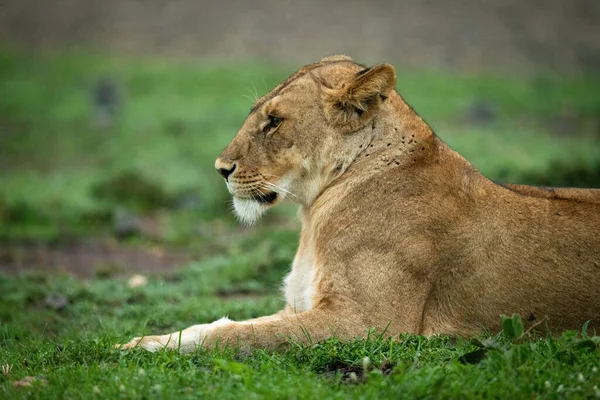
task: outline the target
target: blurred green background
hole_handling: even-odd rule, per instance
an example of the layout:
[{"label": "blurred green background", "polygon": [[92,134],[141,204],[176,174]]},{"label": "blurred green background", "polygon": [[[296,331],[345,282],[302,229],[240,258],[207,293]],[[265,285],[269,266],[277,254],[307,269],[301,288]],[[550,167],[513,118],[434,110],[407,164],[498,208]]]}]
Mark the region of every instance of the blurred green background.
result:
[{"label": "blurred green background", "polygon": [[[226,63],[202,60],[176,60],[147,56],[120,56],[79,51],[32,51],[11,47],[0,48],[0,240],[1,246],[0,268],[11,271],[38,266],[63,269],[87,276],[114,258],[133,270],[157,270],[220,251],[231,242],[218,238],[245,235],[233,218],[226,188],[213,168],[214,159],[235,134],[251,106],[254,97],[264,94],[300,66],[262,62]],[[446,142],[472,162],[483,174],[494,180],[538,185],[600,187],[600,75],[591,73],[561,74],[549,71],[519,75],[486,71],[475,73],[409,68],[397,64],[398,90]],[[262,224],[295,229],[294,209],[283,207],[272,212]],[[156,250],[119,254],[120,243]],[[52,244],[83,242],[87,245],[56,251]],[[75,261],[69,252],[79,254]]]},{"label": "blurred green background", "polygon": [[95,271],[163,271],[224,252],[240,238],[260,235],[260,228],[298,230],[292,206],[275,208],[256,229],[245,231],[236,224],[225,188],[212,166],[215,158],[236,133],[256,96],[262,95],[301,66],[332,54],[348,54],[361,63],[391,62],[397,69],[399,93],[432,125],[436,133],[492,180],[552,186],[600,187],[600,27],[600,2],[574,0],[567,6],[561,0],[533,1],[403,1],[379,0],[372,2],[302,1],[183,0],[176,2],[129,0],[39,2],[35,0],[5,3],[0,14],[0,271],[14,272],[29,268],[60,269],[91,277]]}]

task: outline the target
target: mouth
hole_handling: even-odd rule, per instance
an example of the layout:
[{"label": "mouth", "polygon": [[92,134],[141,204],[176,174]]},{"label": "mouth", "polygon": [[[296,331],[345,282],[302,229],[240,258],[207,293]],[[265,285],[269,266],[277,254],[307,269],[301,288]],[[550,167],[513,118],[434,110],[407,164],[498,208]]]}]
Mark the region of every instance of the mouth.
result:
[{"label": "mouth", "polygon": [[275,192],[270,192],[266,194],[257,194],[253,195],[253,199],[258,202],[262,204],[270,204],[274,203],[277,198],[278,194]]}]

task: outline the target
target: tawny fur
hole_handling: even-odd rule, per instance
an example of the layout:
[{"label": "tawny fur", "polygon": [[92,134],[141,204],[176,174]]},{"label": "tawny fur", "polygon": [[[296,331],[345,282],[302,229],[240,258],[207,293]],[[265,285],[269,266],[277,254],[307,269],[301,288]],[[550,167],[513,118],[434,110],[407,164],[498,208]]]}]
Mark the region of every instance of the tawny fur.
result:
[{"label": "tawny fur", "polygon": [[[600,329],[600,190],[540,188],[530,186],[493,183],[433,134],[430,128],[393,89],[396,79],[393,67],[383,64],[367,69],[340,55],[304,67],[257,102],[237,135],[217,159],[216,168],[233,169],[226,184],[236,200],[236,209],[241,219],[252,223],[263,211],[287,198],[300,204],[301,233],[298,251],[285,285],[286,309],[275,315],[238,323],[225,319],[166,335],[137,338],[122,347],[140,346],[152,351],[164,347],[191,350],[199,346],[213,347],[216,343],[273,349],[283,349],[290,341],[317,342],[333,336],[344,339],[366,336],[368,328],[387,329],[388,336],[406,332],[428,335],[436,333],[468,335],[484,329],[499,330],[500,315],[518,313],[529,323],[546,319],[552,329],[577,329],[589,319],[591,328]],[[276,192],[278,196],[271,202],[256,201]]]}]

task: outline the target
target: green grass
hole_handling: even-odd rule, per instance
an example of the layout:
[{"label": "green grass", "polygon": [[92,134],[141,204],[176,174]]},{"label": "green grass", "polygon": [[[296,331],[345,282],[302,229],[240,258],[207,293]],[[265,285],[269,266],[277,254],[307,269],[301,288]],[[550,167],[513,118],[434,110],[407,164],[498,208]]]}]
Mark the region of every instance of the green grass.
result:
[{"label": "green grass", "polygon": [[[276,66],[254,63],[231,65],[54,52],[44,54],[0,48],[0,243],[44,242],[52,246],[77,239],[114,236],[114,222],[122,213],[149,217],[163,221],[159,237],[139,236],[126,240],[125,246],[177,246],[197,254],[196,259],[170,273],[152,275],[147,287],[129,288],[125,277],[111,275],[109,266],[95,278],[84,281],[62,273],[29,272],[16,275],[0,274],[0,365],[10,365],[0,377],[0,398],[195,398],[202,397],[248,398],[388,398],[600,398],[600,354],[597,337],[576,334],[529,336],[516,341],[492,331],[474,343],[462,338],[403,336],[390,341],[373,332],[369,339],[344,344],[334,339],[307,347],[293,344],[288,352],[277,354],[259,351],[249,354],[229,349],[185,355],[174,353],[117,352],[112,346],[136,335],[174,331],[193,324],[210,322],[225,315],[237,321],[276,312],[283,306],[278,287],[294,255],[298,232],[288,223],[294,210],[283,207],[252,230],[239,230],[228,210],[228,195],[213,167],[214,159],[239,128],[251,106],[253,93],[263,94],[299,66]],[[398,67],[398,89],[444,140],[491,178],[523,183],[600,186],[600,151],[597,137],[600,76],[563,77],[550,74],[534,76],[463,75],[432,71],[406,71]],[[90,89],[105,76],[119,83],[123,106],[112,128],[96,127]],[[490,104],[496,116],[490,124],[477,125],[465,119],[465,109],[478,100]],[[26,376],[37,376],[48,382],[19,389],[12,384]],[[44,299],[53,294],[63,296],[69,303],[61,310],[52,309]],[[552,133],[565,116],[575,128],[567,134]]]},{"label": "green grass", "polygon": [[[222,257],[187,267],[172,279],[155,278],[145,287],[130,289],[122,279],[82,281],[66,276],[35,275],[16,277],[0,276],[0,288],[3,300],[0,309],[0,363],[12,366],[10,373],[0,377],[0,396],[9,399],[28,397],[53,398],[89,398],[95,393],[104,398],[135,398],[162,397],[195,398],[202,396],[225,398],[309,398],[388,397],[431,398],[594,398],[600,396],[600,337],[582,338],[574,332],[560,336],[529,337],[512,345],[507,338],[488,335],[483,345],[458,338],[438,337],[430,339],[406,334],[392,340],[382,338],[374,331],[370,339],[343,343],[335,339],[310,346],[292,345],[288,352],[277,354],[257,350],[250,354],[228,349],[184,355],[169,351],[152,354],[142,351],[122,352],[111,347],[135,335],[176,330],[192,324],[212,321],[226,314],[235,319],[245,319],[277,311],[282,304],[274,289],[262,279],[246,290],[254,296],[223,298],[216,294],[241,282],[257,279],[256,271],[247,266],[268,263],[280,274],[285,270],[283,262],[290,254],[274,254],[272,249],[263,248]],[[60,293],[68,298],[69,304],[62,312],[44,308],[44,298],[50,293]],[[11,382],[26,376],[40,377],[49,383],[26,388],[15,388]],[[487,356],[482,358],[480,347],[487,348]],[[266,241],[275,244],[275,236]],[[291,247],[288,240],[283,247]]]}]

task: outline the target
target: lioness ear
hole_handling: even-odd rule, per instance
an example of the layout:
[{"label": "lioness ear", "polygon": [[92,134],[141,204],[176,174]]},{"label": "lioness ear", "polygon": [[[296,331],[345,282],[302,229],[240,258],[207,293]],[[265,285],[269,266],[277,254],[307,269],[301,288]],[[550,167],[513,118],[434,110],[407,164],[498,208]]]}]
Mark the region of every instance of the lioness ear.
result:
[{"label": "lioness ear", "polygon": [[366,122],[380,107],[381,103],[388,98],[396,83],[395,69],[390,64],[380,64],[373,67],[364,69],[358,72],[349,82],[345,82],[337,88],[331,89],[325,88],[324,95],[324,108],[327,119],[334,125],[345,125],[351,131],[360,129]]}]

